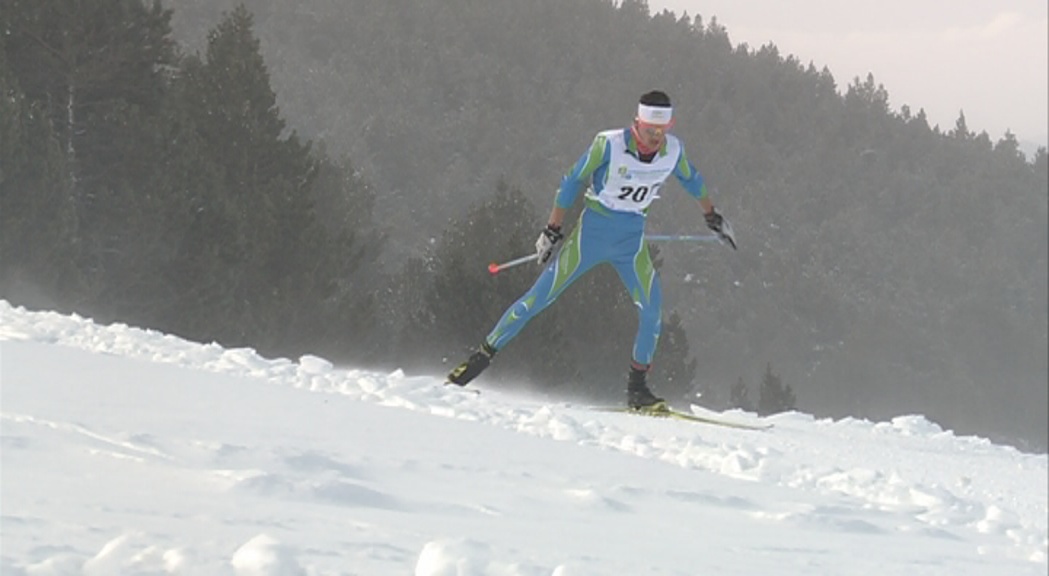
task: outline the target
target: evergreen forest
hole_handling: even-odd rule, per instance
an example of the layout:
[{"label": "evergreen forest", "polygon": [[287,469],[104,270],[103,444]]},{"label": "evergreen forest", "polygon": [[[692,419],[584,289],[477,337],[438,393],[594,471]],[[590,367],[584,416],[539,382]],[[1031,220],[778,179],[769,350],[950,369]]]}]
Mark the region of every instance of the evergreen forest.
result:
[{"label": "evergreen forest", "polygon": [[[674,100],[677,135],[707,182],[714,202],[735,228],[740,250],[710,243],[652,243],[664,293],[663,332],[649,383],[674,403],[881,420],[918,412],[948,429],[1043,452],[1049,443],[1047,342],[1047,211],[1049,164],[1045,147],[1027,157],[1012,132],[992,135],[969,126],[962,110],[953,126],[930,125],[920,103],[894,102],[874,74],[850,79],[767,46],[738,45],[714,16],[651,12],[645,0],[340,0],[179,0],[5,0],[0,6],[0,297],[14,305],[69,312],[277,356],[319,355],[344,365],[440,376],[477,346],[508,305],[530,286],[538,270],[529,264],[491,276],[487,264],[529,254],[562,178],[599,130],[628,125],[641,93],[662,88]],[[637,313],[610,266],[584,276],[500,354],[480,385],[519,387],[560,399],[622,402]],[[649,214],[649,233],[706,234],[700,207],[671,182]]]}]

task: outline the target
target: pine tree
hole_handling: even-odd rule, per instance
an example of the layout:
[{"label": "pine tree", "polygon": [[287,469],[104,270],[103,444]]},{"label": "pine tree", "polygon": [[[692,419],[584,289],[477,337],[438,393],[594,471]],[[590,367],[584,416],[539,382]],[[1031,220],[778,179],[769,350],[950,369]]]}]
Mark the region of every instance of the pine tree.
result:
[{"label": "pine tree", "polygon": [[76,256],[74,206],[65,178],[64,155],[39,105],[29,100],[21,90],[7,59],[6,50],[9,12],[4,11],[0,26],[0,296],[24,305],[62,308],[73,299],[82,281],[75,264]]},{"label": "pine tree", "polygon": [[758,405],[758,413],[762,415],[768,415],[793,410],[796,404],[795,394],[789,385],[784,385],[780,377],[772,372],[771,363],[768,363],[761,387]]},{"label": "pine tree", "polygon": [[301,305],[330,298],[336,287],[329,237],[315,215],[313,184],[319,168],[308,143],[301,143],[294,132],[287,134],[253,28],[253,16],[240,4],[209,33],[204,59],[194,55],[186,59],[179,89],[186,101],[182,105],[190,116],[201,150],[218,168],[222,176],[219,186],[203,190],[193,201],[196,207],[182,251],[181,278],[185,309],[195,312],[195,326],[224,343],[239,344],[250,342],[263,350],[275,348],[308,330],[315,318],[303,312]]},{"label": "pine tree", "polygon": [[397,333],[391,312],[385,305],[390,296],[392,280],[384,270],[380,261],[388,236],[373,220],[373,209],[376,198],[372,185],[358,173],[349,159],[337,162],[323,156],[323,151],[315,148],[313,154],[318,167],[311,196],[315,203],[315,214],[327,240],[318,251],[307,256],[313,260],[315,267],[322,267],[335,279],[332,292],[314,291],[307,302],[320,317],[299,342],[308,349],[331,358],[371,364],[385,360],[402,361],[392,344]]},{"label": "pine tree", "polygon": [[695,401],[696,393],[694,382],[698,360],[689,357],[690,351],[688,338],[679,313],[674,310],[663,324],[653,368],[653,381],[655,389],[671,401],[681,400],[687,402]]},{"label": "pine tree", "polygon": [[749,393],[748,388],[740,376],[736,383],[730,388],[730,408],[737,408],[749,412],[754,410],[753,404],[749,397]]},{"label": "pine tree", "polygon": [[[64,296],[65,305],[125,302],[123,293],[112,293],[112,287],[127,286],[128,277],[117,278],[114,269],[132,262],[125,248],[149,243],[140,236],[136,215],[150,211],[139,206],[139,191],[147,186],[155,158],[146,142],[149,122],[158,112],[165,94],[166,74],[175,60],[168,22],[170,15],[157,1],[148,5],[140,0],[104,0],[72,3],[59,0],[10,0],[1,10],[6,82],[17,89],[5,91],[11,104],[19,105],[23,130],[18,148],[33,154],[23,167],[33,166],[29,180],[5,179],[5,206],[14,210],[34,206],[40,209],[17,212],[19,224],[6,228],[7,241],[29,243],[24,249],[13,249],[12,265],[21,266],[28,260],[52,262],[29,273],[43,292]],[[145,270],[136,270],[135,277],[150,277]],[[52,242],[42,241],[50,233]]]},{"label": "pine tree", "polygon": [[8,0],[4,10],[10,33],[5,43],[12,70],[29,100],[40,104],[64,150],[68,183],[76,196],[82,236],[100,244],[102,231],[108,231],[117,222],[107,219],[110,191],[123,187],[129,177],[125,155],[136,150],[132,136],[137,129],[135,115],[156,113],[163,99],[165,71],[174,63],[174,45],[170,37],[170,14],[157,0],[148,6],[141,0],[101,0],[90,2],[69,2],[61,0]]}]

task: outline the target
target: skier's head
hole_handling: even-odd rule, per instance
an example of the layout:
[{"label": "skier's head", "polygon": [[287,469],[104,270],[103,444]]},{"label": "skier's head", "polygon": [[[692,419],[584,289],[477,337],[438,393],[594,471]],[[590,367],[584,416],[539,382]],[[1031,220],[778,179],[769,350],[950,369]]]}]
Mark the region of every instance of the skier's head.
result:
[{"label": "skier's head", "polygon": [[642,95],[639,102],[636,116],[631,128],[633,134],[640,152],[648,154],[655,151],[662,147],[666,134],[672,127],[674,123],[670,98],[665,92],[654,90]]}]

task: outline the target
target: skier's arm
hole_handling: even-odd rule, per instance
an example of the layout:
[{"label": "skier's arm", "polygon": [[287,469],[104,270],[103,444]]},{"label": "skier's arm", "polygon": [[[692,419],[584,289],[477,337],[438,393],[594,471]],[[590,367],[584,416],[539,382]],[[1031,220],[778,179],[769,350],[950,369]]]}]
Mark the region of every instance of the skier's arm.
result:
[{"label": "skier's arm", "polygon": [[697,169],[690,163],[682,147],[678,161],[675,167],[674,174],[684,189],[692,196],[698,200],[705,215],[710,213],[715,209],[709,197],[706,185],[703,177]]},{"label": "skier's arm", "polygon": [[609,161],[610,155],[610,147],[607,137],[603,134],[598,134],[587,151],[578,159],[569,173],[562,178],[561,184],[555,196],[555,201],[547,223],[555,228],[560,229],[566,212],[574,203],[580,190],[589,180],[597,168]]},{"label": "skier's arm", "polygon": [[705,214],[710,214],[714,210],[714,206],[708,196],[704,195],[705,196],[700,197],[699,202],[704,213]]},{"label": "skier's arm", "polygon": [[566,209],[559,206],[555,203],[548,219],[548,225],[556,229],[561,229],[565,215],[567,211]]},{"label": "skier's arm", "polygon": [[688,193],[697,199],[702,207],[706,224],[723,242],[736,249],[737,245],[734,232],[731,223],[718,212],[709,197],[705,183],[702,176],[688,160],[682,147],[679,159],[674,171],[675,176]]}]

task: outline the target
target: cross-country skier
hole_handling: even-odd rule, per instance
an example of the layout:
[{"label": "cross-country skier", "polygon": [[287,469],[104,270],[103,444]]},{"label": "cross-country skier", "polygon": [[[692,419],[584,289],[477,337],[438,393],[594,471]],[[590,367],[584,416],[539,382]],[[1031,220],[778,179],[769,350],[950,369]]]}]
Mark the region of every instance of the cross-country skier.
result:
[{"label": "cross-country skier", "polygon": [[[735,240],[731,225],[715,208],[709,198],[703,177],[689,161],[679,140],[669,133],[674,124],[671,101],[663,91],[650,91],[640,98],[635,119],[630,127],[601,131],[561,182],[547,224],[535,244],[539,264],[546,267],[531,288],[508,308],[477,351],[448,374],[449,384],[466,385],[486,369],[497,352],[509,343],[531,319],[552,303],[573,282],[597,264],[607,262],[613,265],[639,310],[639,325],[632,352],[627,388],[628,406],[640,410],[666,409],[666,403],[648,388],[646,378],[656,347],[661,325],[661,286],[643,237],[647,210],[668,178],[673,174],[688,193],[699,201],[705,216],[706,225],[724,242],[735,248]],[[585,185],[589,185],[585,195],[585,206],[575,228],[565,240],[562,231],[563,218]],[[548,263],[563,238],[563,243],[556,257]]]}]

